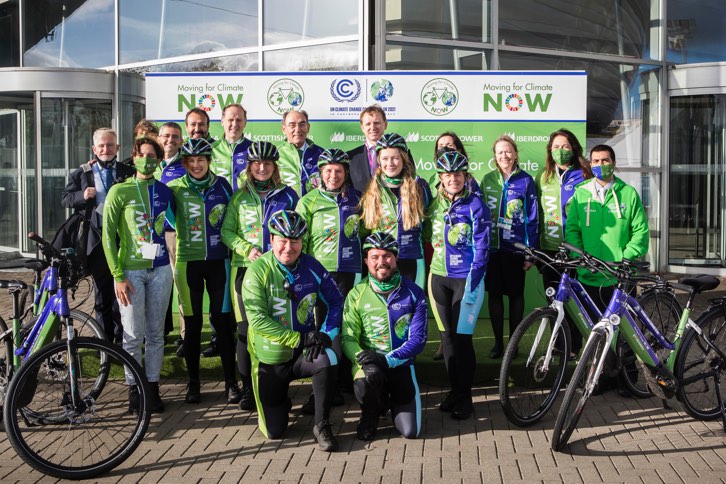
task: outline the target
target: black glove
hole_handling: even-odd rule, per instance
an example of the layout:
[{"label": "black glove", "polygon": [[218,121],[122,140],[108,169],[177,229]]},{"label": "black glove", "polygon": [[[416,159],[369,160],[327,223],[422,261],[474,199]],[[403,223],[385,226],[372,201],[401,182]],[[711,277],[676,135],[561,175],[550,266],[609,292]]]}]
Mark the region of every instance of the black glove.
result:
[{"label": "black glove", "polygon": [[384,370],[380,366],[373,364],[362,364],[362,370],[365,376],[366,381],[371,387],[379,389],[383,387],[386,378]]},{"label": "black glove", "polygon": [[308,362],[311,362],[318,357],[323,350],[332,346],[332,342],[330,338],[326,333],[317,331],[311,331],[303,335],[302,344],[304,348],[304,354]]},{"label": "black glove", "polygon": [[385,356],[376,352],[372,350],[364,350],[356,356],[356,360],[358,364],[362,366],[370,364],[379,366],[382,370],[388,368],[388,363]]}]

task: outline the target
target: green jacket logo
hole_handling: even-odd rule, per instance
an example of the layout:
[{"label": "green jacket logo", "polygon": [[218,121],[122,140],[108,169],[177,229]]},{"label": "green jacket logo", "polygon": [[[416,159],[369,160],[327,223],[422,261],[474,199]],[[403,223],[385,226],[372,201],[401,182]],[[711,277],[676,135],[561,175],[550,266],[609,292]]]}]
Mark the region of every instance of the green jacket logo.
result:
[{"label": "green jacket logo", "polygon": [[399,318],[396,322],[394,326],[394,331],[398,339],[405,339],[407,334],[410,323],[411,318],[411,314],[405,314]]},{"label": "green jacket logo", "polygon": [[451,246],[458,247],[465,247],[473,245],[472,242],[472,231],[470,226],[465,223],[458,223],[451,227],[448,232],[448,241]]},{"label": "green jacket logo", "polygon": [[298,305],[296,313],[297,318],[300,323],[305,326],[312,326],[314,322],[314,312],[316,300],[316,294],[312,293],[302,298],[302,299]]}]

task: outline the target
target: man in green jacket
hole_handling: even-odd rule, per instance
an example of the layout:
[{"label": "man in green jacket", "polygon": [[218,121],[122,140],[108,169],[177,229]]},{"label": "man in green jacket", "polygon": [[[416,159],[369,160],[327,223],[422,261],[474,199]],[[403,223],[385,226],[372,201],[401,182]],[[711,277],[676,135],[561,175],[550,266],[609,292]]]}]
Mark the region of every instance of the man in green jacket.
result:
[{"label": "man in green jacket", "polygon": [[319,186],[320,178],[317,163],[319,157],[323,150],[320,146],[316,145],[308,137],[310,126],[307,112],[291,110],[284,113],[282,119],[282,130],[288,141],[281,143],[278,147],[280,157],[278,163],[283,183],[293,188],[300,197]]},{"label": "man in green jacket", "polygon": [[[613,175],[616,162],[614,150],[609,145],[597,145],[590,152],[590,163],[594,178],[578,186],[568,208],[565,235],[566,241],[605,261],[618,262],[625,258],[630,259],[638,259],[648,252],[649,232],[647,217],[639,195],[633,187]],[[610,301],[618,280],[600,273],[594,274],[585,269],[578,269],[578,278],[594,302],[604,311]],[[630,394],[618,378],[618,393],[624,396]]]}]

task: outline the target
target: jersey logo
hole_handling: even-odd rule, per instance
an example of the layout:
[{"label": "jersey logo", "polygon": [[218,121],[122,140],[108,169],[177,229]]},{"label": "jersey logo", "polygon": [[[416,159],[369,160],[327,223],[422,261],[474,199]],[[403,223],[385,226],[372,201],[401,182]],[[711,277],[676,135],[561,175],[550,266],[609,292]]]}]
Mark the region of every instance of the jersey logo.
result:
[{"label": "jersey logo", "polygon": [[337,236],[338,234],[336,228],[336,216],[329,214],[323,214],[323,236],[322,251],[325,253],[331,253],[335,251],[335,243],[338,238]]},{"label": "jersey logo", "polygon": [[497,207],[497,198],[490,195],[487,195],[487,204],[490,210],[492,211],[496,209]]},{"label": "jersey logo", "polygon": [[188,223],[190,228],[190,242],[199,241],[199,242],[203,241],[202,222],[202,216],[201,205],[194,203],[188,203],[189,211],[189,219]]}]

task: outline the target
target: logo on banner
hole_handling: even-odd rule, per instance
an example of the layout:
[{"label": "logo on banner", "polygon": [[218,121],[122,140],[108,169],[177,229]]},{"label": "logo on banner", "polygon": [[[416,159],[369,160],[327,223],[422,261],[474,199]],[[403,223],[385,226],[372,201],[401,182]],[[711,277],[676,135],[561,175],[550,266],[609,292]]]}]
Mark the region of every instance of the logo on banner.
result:
[{"label": "logo on banner", "polygon": [[337,80],[338,79],[331,81],[330,90],[331,97],[338,102],[353,102],[360,96],[361,90],[361,86],[358,80],[343,79]]},{"label": "logo on banner", "polygon": [[276,81],[269,87],[267,98],[269,107],[277,114],[281,115],[285,112],[291,110],[297,110],[301,108],[304,102],[304,92],[300,84],[292,79],[284,78]]},{"label": "logo on banner", "polygon": [[216,105],[215,99],[209,94],[205,94],[199,98],[198,103],[198,107],[207,112],[213,110]]},{"label": "logo on banner", "polygon": [[430,113],[437,116],[447,115],[455,109],[458,103],[459,95],[458,91],[455,85],[446,79],[441,78],[437,78],[431,80],[424,85],[421,92],[421,102],[425,109]]},{"label": "logo on banner", "polygon": [[410,143],[419,142],[420,138],[419,132],[410,132],[406,135],[405,139],[407,143]]},{"label": "logo on banner", "polygon": [[382,80],[375,81],[371,84],[370,93],[371,97],[375,100],[379,102],[384,102],[389,100],[393,95],[394,91],[393,84],[389,80],[385,79],[380,79]]}]

